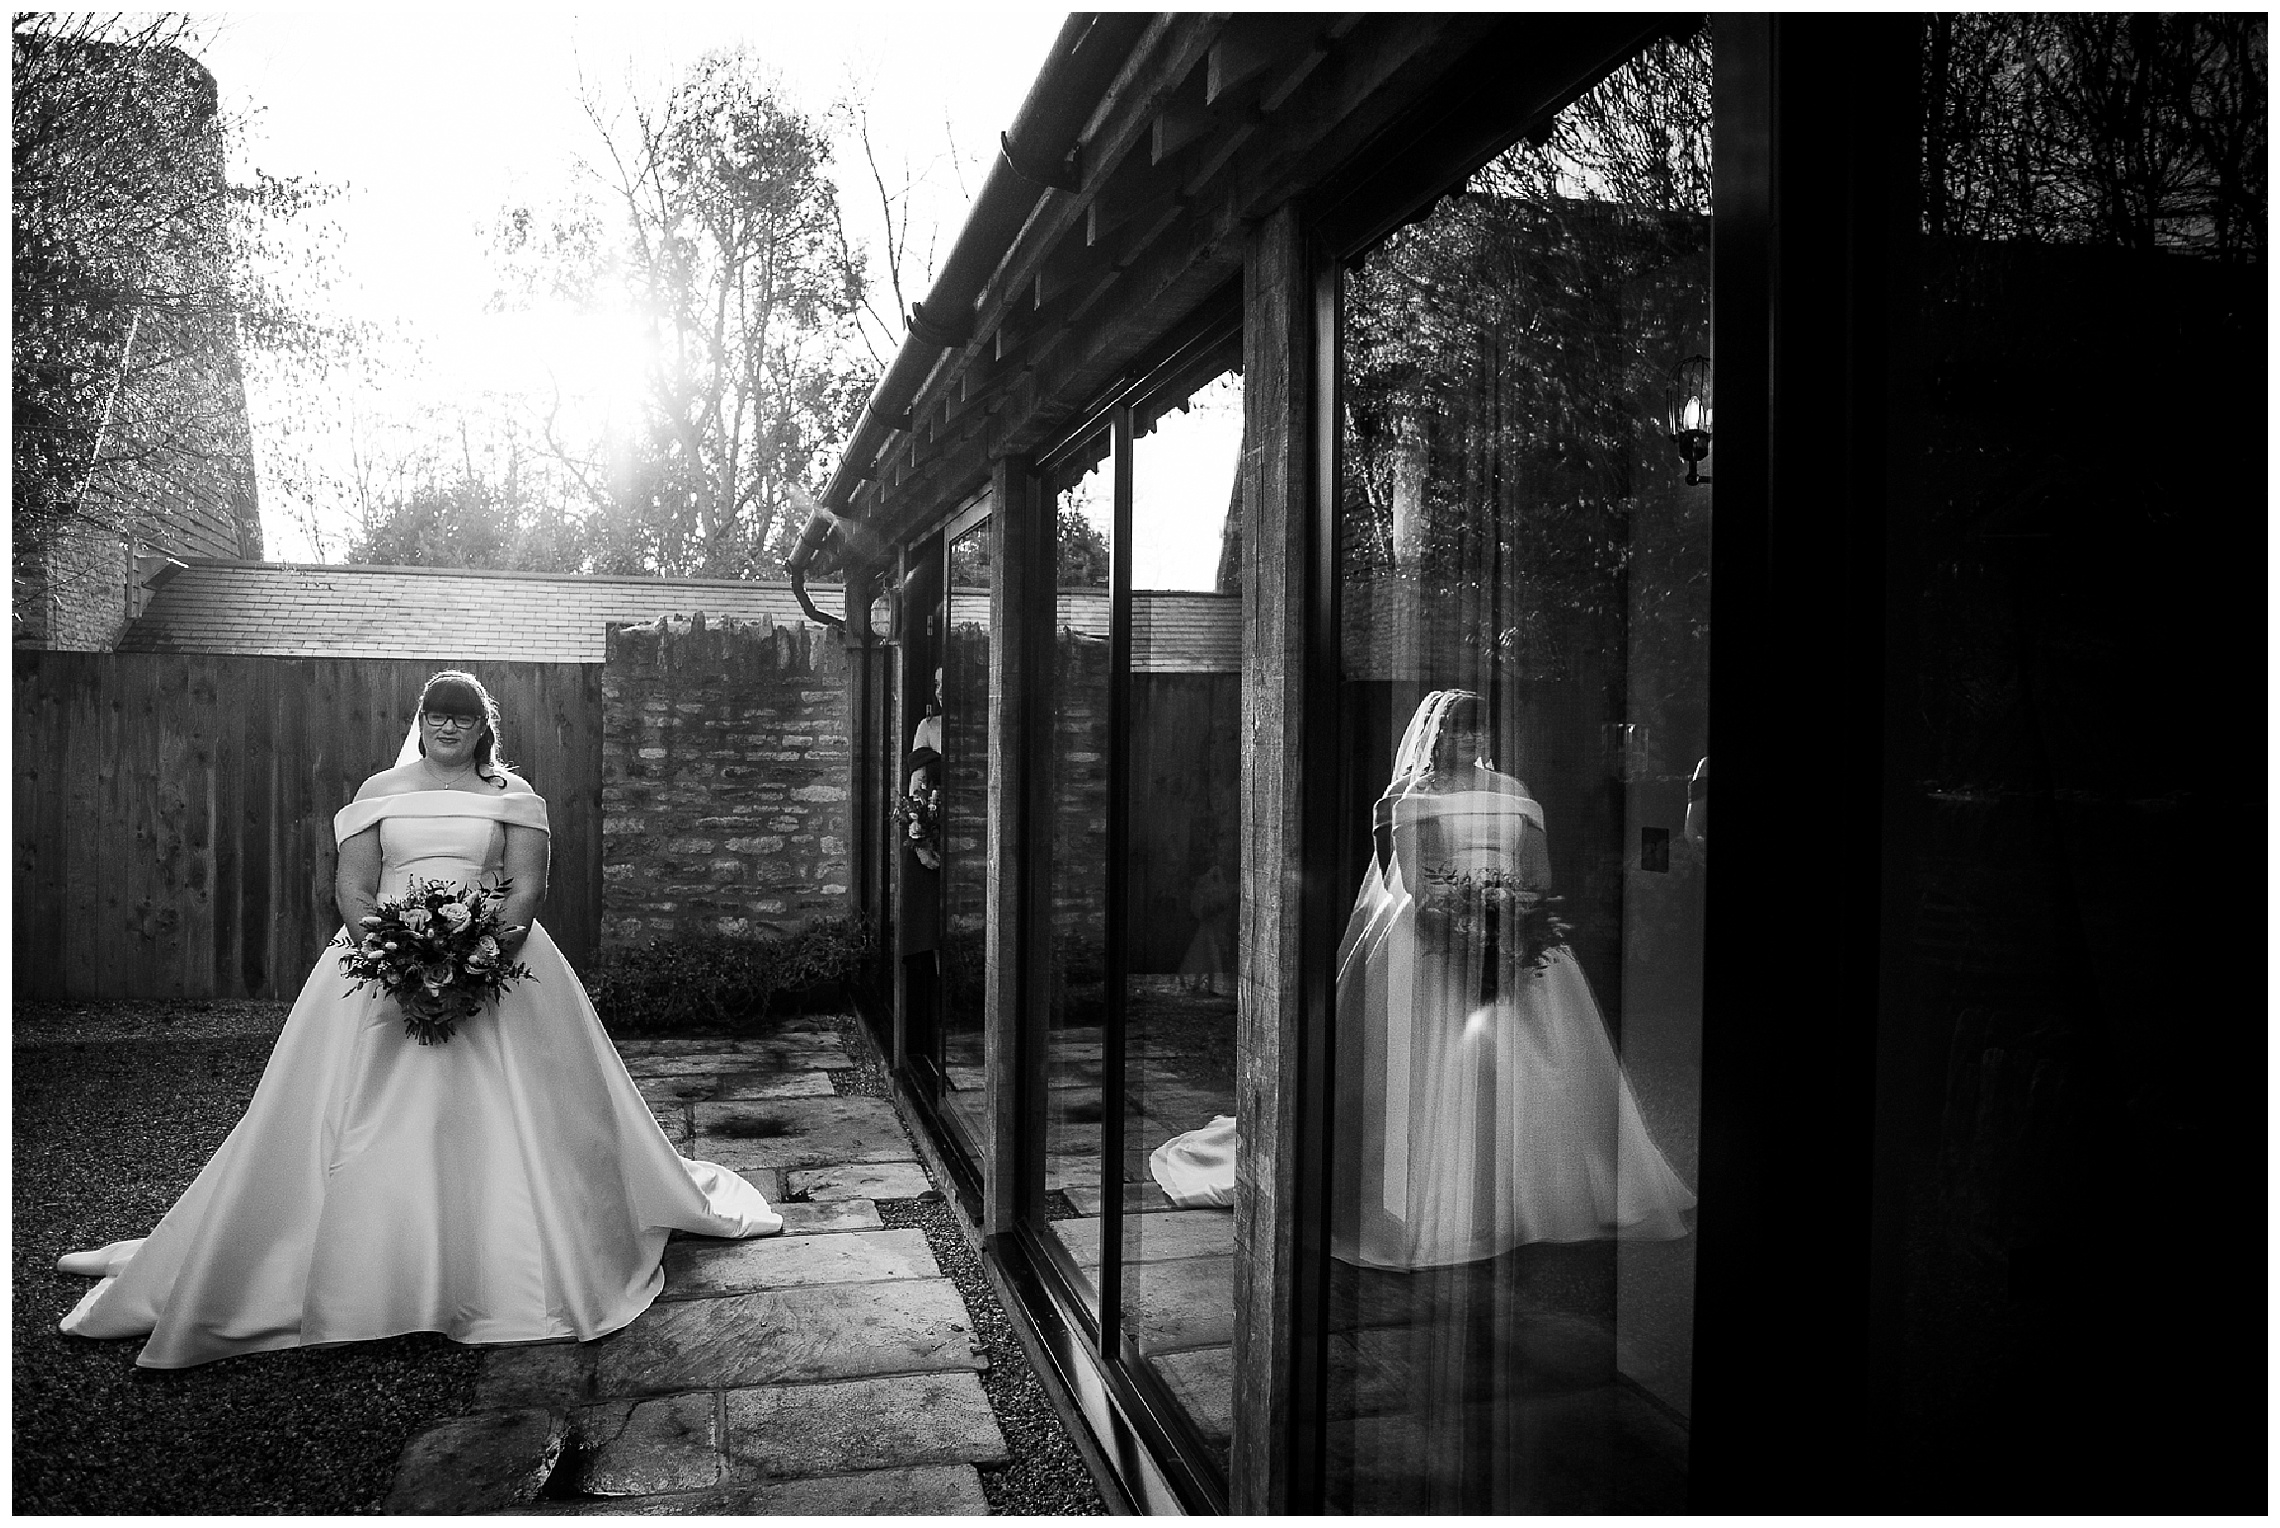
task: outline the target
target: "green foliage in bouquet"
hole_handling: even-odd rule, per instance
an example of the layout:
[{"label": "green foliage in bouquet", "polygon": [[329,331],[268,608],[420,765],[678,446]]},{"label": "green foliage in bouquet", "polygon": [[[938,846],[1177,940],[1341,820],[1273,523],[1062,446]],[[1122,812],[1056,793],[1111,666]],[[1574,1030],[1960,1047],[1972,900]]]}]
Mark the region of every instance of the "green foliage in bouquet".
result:
[{"label": "green foliage in bouquet", "polygon": [[796,933],[761,937],[689,936],[664,939],[611,953],[588,982],[589,993],[606,1026],[614,1033],[625,1034],[734,1029],[758,1021],[780,995],[833,993],[868,977],[878,952],[877,934],[866,917],[851,915],[817,922]]}]

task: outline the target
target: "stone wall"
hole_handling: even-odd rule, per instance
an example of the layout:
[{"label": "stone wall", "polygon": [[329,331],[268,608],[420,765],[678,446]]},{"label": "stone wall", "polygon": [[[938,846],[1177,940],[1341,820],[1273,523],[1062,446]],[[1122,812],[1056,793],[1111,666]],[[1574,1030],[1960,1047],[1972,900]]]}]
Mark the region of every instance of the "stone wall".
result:
[{"label": "stone wall", "polygon": [[708,628],[701,617],[665,627],[611,627],[604,666],[602,939],[605,950],[672,936],[788,932],[849,910],[849,665],[836,635],[801,624],[724,622]]},{"label": "stone wall", "polygon": [[44,545],[19,554],[14,579],[16,621],[13,645],[71,651],[97,652],[112,649],[125,625],[126,570],[123,538],[115,530],[88,520],[70,520],[56,526]]}]

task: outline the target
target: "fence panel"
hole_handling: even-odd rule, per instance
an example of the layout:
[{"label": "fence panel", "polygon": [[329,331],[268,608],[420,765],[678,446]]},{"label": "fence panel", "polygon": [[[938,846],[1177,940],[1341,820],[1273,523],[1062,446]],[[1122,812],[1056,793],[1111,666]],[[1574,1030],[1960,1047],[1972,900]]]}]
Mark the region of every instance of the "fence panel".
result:
[{"label": "fence panel", "polygon": [[[293,997],[334,929],[332,816],[368,774],[393,762],[432,661],[17,651],[13,669],[15,993],[20,997]],[[475,670],[500,700],[507,757],[548,801],[554,831],[551,887],[540,917],[574,964],[587,965],[599,943],[602,708],[597,665],[483,664]]]}]

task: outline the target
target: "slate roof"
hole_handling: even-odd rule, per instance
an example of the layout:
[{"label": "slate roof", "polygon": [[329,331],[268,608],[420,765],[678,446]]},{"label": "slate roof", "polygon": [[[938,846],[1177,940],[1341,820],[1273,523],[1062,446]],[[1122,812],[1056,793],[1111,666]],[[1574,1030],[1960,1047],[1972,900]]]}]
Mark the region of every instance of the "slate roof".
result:
[{"label": "slate roof", "polygon": [[[467,661],[602,663],[607,622],[641,622],[672,614],[786,623],[806,621],[788,583],[520,573],[410,567],[327,565],[188,559],[183,570],[165,583],[119,643],[119,651],[409,658]],[[816,607],[836,616],[844,603],[839,585],[810,584]]]}]

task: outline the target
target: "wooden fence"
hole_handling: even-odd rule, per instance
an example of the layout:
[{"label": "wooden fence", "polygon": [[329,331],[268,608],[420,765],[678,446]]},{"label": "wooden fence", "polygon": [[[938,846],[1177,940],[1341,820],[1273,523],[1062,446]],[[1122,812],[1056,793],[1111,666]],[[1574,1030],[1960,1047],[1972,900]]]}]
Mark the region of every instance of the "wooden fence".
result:
[{"label": "wooden fence", "polygon": [[[331,819],[369,773],[392,764],[433,661],[17,651],[14,663],[14,991],[19,998],[294,997],[338,923],[332,893],[335,858]],[[587,965],[598,944],[601,896],[601,694],[599,665],[494,662],[473,667],[500,702],[507,757],[548,801],[553,832],[552,875],[540,918],[574,964]]]}]

